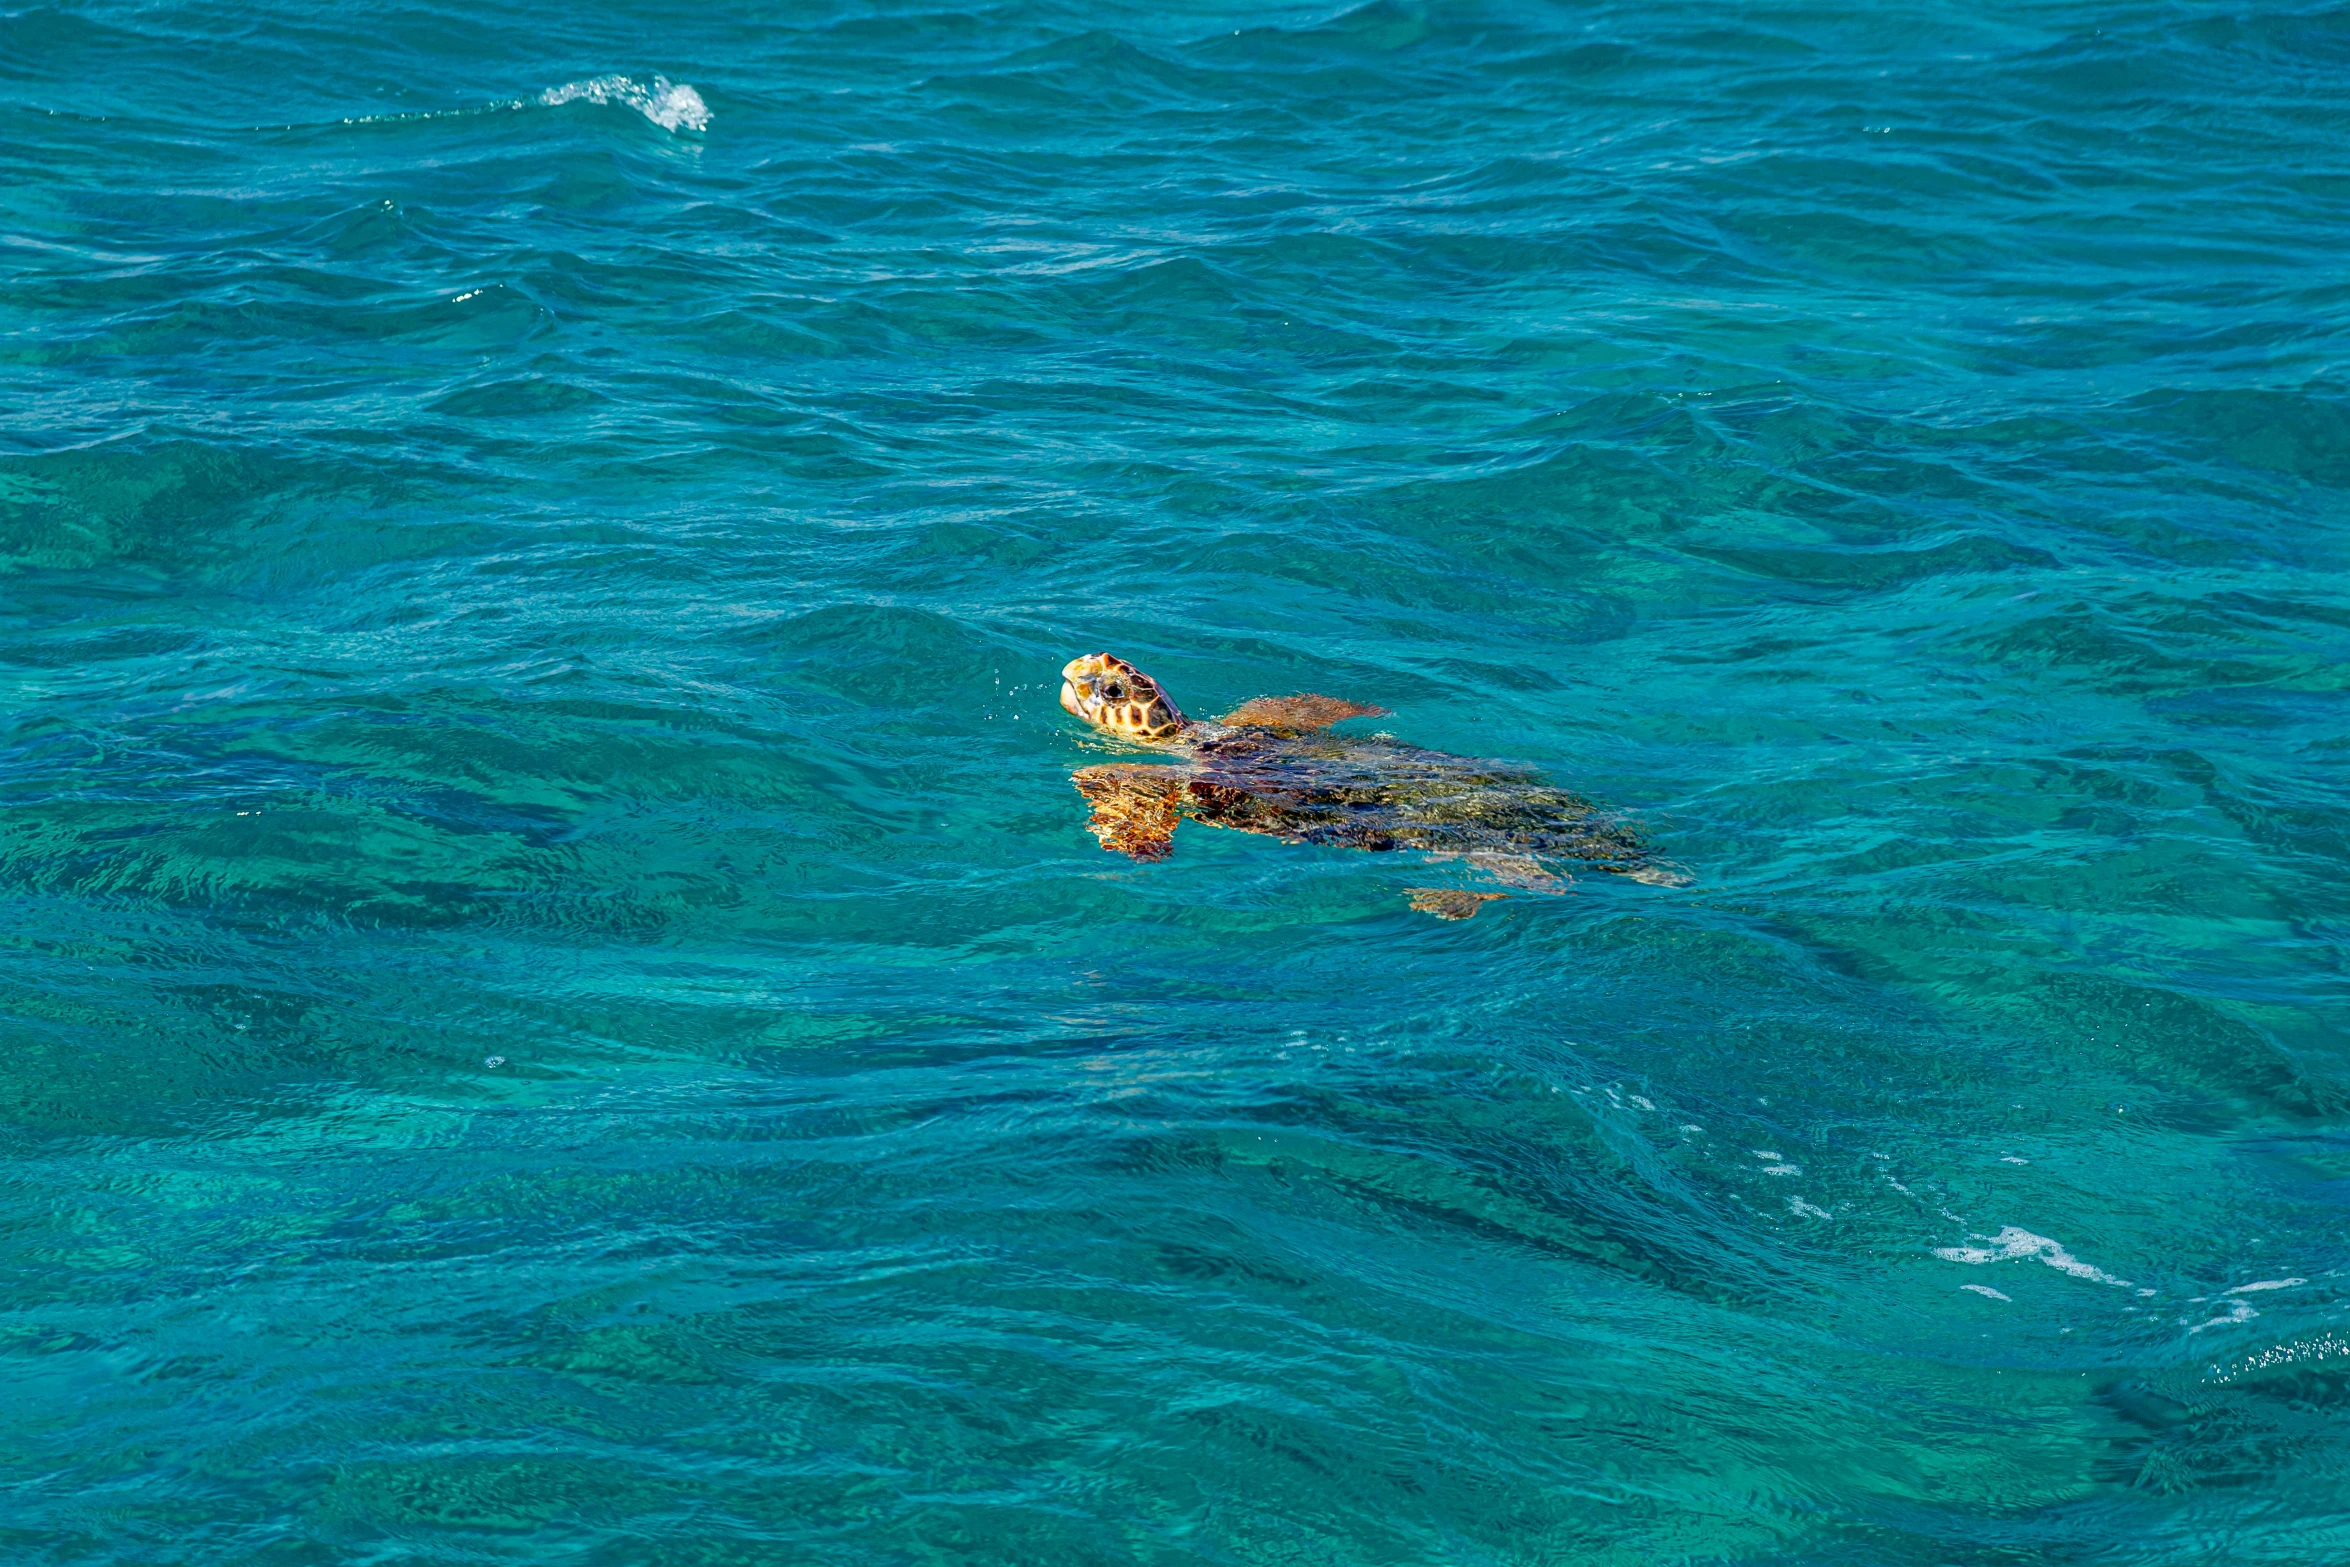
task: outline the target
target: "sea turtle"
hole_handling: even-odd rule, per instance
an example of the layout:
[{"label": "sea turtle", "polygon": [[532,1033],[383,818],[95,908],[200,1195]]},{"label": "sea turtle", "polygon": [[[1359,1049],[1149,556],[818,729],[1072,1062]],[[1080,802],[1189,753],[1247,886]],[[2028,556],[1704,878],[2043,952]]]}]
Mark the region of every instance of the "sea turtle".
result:
[{"label": "sea turtle", "polygon": [[[1181,818],[1302,842],[1381,850],[1409,849],[1474,863],[1506,884],[1539,891],[1559,891],[1561,878],[1545,864],[1578,865],[1660,885],[1685,885],[1688,879],[1657,864],[1639,835],[1573,793],[1544,784],[1528,771],[1413,747],[1386,735],[1336,734],[1331,726],[1349,718],[1384,715],[1385,709],[1316,694],[1253,698],[1215,722],[1188,720],[1157,682],[1122,658],[1098,652],[1072,660],[1062,671],[1061,706],[1112,737],[1174,752],[1182,765],[1115,763],[1079,769],[1071,781],[1093,807],[1088,827],[1106,849],[1144,861],[1166,858]],[[1407,888],[1413,909],[1463,920],[1500,894],[1437,888]]]}]

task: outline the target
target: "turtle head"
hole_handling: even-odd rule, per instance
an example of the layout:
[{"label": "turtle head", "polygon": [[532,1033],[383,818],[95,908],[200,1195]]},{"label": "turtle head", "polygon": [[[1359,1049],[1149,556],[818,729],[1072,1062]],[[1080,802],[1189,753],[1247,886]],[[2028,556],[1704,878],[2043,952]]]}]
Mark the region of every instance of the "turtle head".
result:
[{"label": "turtle head", "polygon": [[1068,712],[1099,729],[1128,740],[1155,744],[1171,740],[1185,727],[1186,720],[1158,683],[1125,660],[1103,652],[1072,659],[1062,670],[1061,704]]}]

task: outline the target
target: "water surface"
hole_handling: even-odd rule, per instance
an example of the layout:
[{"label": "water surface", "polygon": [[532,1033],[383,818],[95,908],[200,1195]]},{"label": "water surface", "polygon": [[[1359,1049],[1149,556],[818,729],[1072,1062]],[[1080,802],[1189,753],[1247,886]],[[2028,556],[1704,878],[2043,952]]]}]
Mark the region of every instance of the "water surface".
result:
[{"label": "water surface", "polygon": [[[2320,1563],[2350,1557],[2350,828],[2349,9],[2153,5],[1279,5],[323,6],[259,0],[0,12],[0,1366],[0,1543],[37,1564],[1404,1563]],[[1062,661],[1104,646],[1140,662],[1196,713],[1302,688],[1384,705],[1404,740],[1523,763],[1629,814],[1698,879],[1684,891],[1594,877],[1447,924],[1410,911],[1405,885],[1480,886],[1473,871],[1188,827],[1162,865],[1102,855],[1066,775],[1102,759],[1053,703]]]}]

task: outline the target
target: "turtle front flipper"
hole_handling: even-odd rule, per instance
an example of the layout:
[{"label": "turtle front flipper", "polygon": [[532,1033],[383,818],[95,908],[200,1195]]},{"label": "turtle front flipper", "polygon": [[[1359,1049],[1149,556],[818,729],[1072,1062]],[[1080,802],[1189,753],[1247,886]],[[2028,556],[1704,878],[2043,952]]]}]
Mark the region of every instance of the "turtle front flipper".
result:
[{"label": "turtle front flipper", "polygon": [[1459,889],[1417,888],[1404,888],[1413,911],[1431,914],[1440,919],[1456,921],[1474,917],[1483,902],[1505,899],[1505,894],[1472,891]]},{"label": "turtle front flipper", "polygon": [[1312,693],[1285,696],[1261,696],[1244,703],[1219,721],[1233,727],[1251,726],[1300,731],[1320,730],[1348,718],[1387,715],[1388,709]]},{"label": "turtle front flipper", "polygon": [[1551,872],[1532,856],[1477,849],[1473,850],[1436,850],[1426,853],[1426,859],[1431,863],[1465,861],[1507,886],[1546,895],[1554,895],[1567,891],[1567,880]]},{"label": "turtle front flipper", "polygon": [[1466,859],[1504,884],[1553,896],[1565,890],[1565,880],[1544,867],[1530,855],[1477,850],[1466,853]]},{"label": "turtle front flipper", "polygon": [[1093,807],[1087,826],[1106,850],[1124,854],[1140,862],[1167,858],[1185,795],[1186,776],[1177,768],[1129,764],[1108,764],[1081,769],[1072,775],[1072,783]]}]

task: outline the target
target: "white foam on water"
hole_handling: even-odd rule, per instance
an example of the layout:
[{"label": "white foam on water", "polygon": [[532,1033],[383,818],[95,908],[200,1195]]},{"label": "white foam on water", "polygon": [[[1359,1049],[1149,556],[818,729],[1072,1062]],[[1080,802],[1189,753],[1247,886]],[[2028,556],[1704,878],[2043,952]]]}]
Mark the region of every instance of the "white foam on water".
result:
[{"label": "white foam on water", "polygon": [[1789,1210],[1799,1215],[1824,1219],[1831,1219],[1833,1214],[1799,1197],[1789,1199]]},{"label": "white foam on water", "polygon": [[665,76],[655,75],[648,84],[618,73],[548,88],[533,99],[511,99],[454,109],[344,117],[340,123],[347,125],[397,124],[509,112],[536,106],[558,106],[581,101],[603,104],[618,103],[634,109],[653,123],[673,132],[706,130],[713,116],[694,86],[670,82]]},{"label": "white foam on water", "polygon": [[[2229,1301],[2225,1313],[2188,1328],[2190,1334],[2199,1333],[2213,1327],[2229,1325],[2253,1319],[2260,1314],[2248,1303],[2243,1301]],[[2180,1323],[2185,1324],[2186,1319],[2182,1318]]]},{"label": "white foam on water", "polygon": [[2009,1225],[1990,1238],[1988,1245],[1935,1248],[1934,1255],[1944,1260],[1975,1266],[2015,1258],[2034,1258],[2071,1276],[2124,1288],[2132,1287],[2129,1281],[2120,1279],[2077,1258],[2056,1241]]},{"label": "white foam on water", "polygon": [[2206,1379],[2225,1382],[2239,1376],[2289,1365],[2318,1363],[2350,1356],[2350,1342],[2331,1331],[2311,1340],[2288,1341],[2248,1355],[2226,1367],[2212,1366],[2206,1373]]},{"label": "white foam on water", "polygon": [[2306,1278],[2292,1277],[2278,1280],[2259,1281],[2235,1287],[2222,1293],[2230,1296],[2249,1293],[2296,1287],[2307,1283]]},{"label": "white foam on water", "polygon": [[2012,1303],[2013,1298],[1991,1287],[1977,1284],[1959,1286],[1964,1290],[1972,1292],[2000,1301]]},{"label": "white foam on water", "polygon": [[581,101],[599,104],[618,103],[634,109],[653,123],[669,131],[706,131],[711,119],[710,111],[694,86],[670,82],[665,76],[655,75],[649,85],[624,75],[613,74],[551,88],[539,95],[538,103],[551,107]]}]

